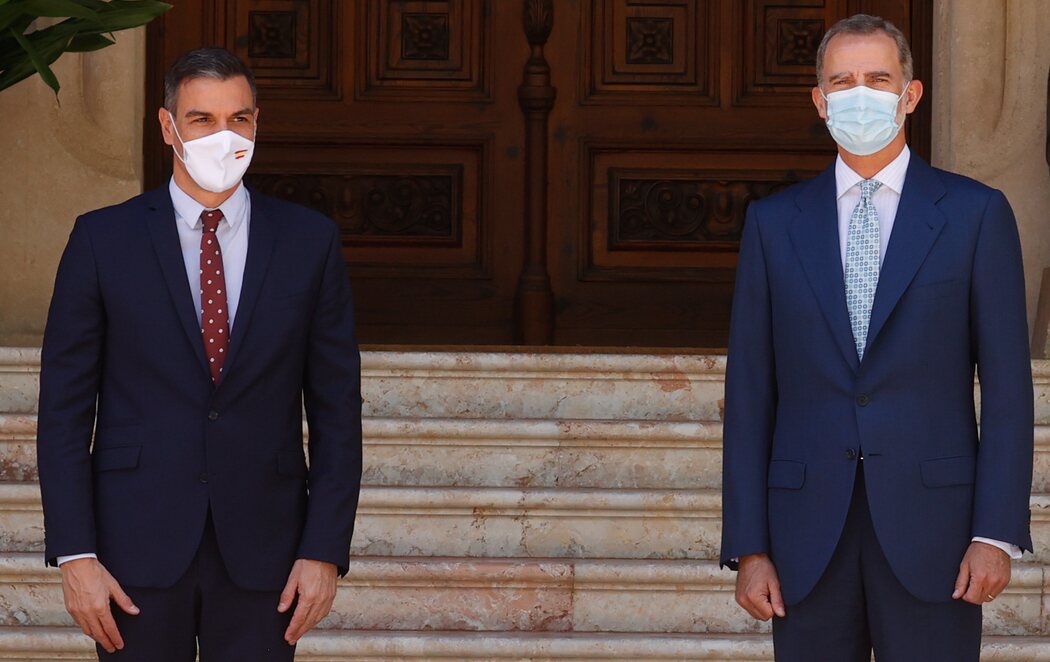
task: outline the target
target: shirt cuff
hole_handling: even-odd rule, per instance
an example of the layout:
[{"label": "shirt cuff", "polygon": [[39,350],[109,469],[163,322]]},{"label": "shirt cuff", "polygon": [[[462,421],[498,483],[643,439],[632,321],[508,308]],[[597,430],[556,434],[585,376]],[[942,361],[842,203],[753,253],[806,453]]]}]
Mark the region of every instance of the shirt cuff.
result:
[{"label": "shirt cuff", "polygon": [[1016,560],[1021,559],[1023,553],[1020,547],[1016,545],[992,539],[980,537],[973,537],[971,542],[981,542],[995,547],[1001,550],[1010,556],[1011,559]]},{"label": "shirt cuff", "polygon": [[87,558],[92,558],[97,559],[97,555],[94,553],[86,553],[84,554],[61,556],[57,557],[56,561],[59,567],[65,563],[70,561],[82,559]]}]

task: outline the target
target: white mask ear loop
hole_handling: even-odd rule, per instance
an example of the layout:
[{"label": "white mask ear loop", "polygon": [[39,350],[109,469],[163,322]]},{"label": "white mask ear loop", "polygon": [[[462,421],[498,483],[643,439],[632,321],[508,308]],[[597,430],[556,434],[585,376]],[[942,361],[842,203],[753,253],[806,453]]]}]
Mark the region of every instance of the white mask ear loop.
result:
[{"label": "white mask ear loop", "polygon": [[[180,144],[185,151],[185,141],[181,137],[179,133],[176,125],[176,121],[174,116],[169,110],[165,109],[167,113],[168,112],[171,123],[172,128]],[[177,150],[175,150],[173,144],[173,152],[178,159],[184,163],[185,163],[184,157],[179,154]]]},{"label": "white mask ear loop", "polygon": [[[899,106],[900,102],[904,97],[907,93],[910,87],[911,79],[905,85],[901,93],[897,99],[897,105]],[[906,108],[902,110],[904,111],[904,116],[898,126],[904,125],[903,124],[904,119],[906,119],[907,113]]]}]

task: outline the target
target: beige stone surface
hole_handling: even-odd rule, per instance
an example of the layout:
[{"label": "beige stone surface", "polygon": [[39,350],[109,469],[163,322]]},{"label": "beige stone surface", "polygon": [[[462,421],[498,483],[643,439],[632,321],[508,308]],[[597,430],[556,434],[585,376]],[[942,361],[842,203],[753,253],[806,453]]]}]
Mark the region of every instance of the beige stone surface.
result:
[{"label": "beige stone surface", "polygon": [[686,355],[581,354],[550,354],[519,352],[376,352],[363,356],[363,386],[367,415],[380,417],[560,419],[704,421],[719,421],[726,357]]},{"label": "beige stone surface", "polygon": [[[716,423],[509,420],[493,421],[437,419],[368,419],[364,419],[364,484],[377,486],[422,485],[516,487],[685,489],[712,488],[720,486],[721,426]],[[0,414],[0,481],[35,480],[37,475],[35,453],[36,416]]]},{"label": "beige stone surface", "polygon": [[[363,358],[368,417],[365,422],[366,476],[350,574],[343,582],[323,632],[304,640],[300,660],[474,659],[769,659],[768,627],[746,617],[733,602],[733,574],[716,568],[720,505],[718,487],[724,361],[719,357],[366,352]],[[62,609],[58,573],[39,564],[42,531],[33,446],[38,350],[0,349],[0,480],[0,570],[0,660],[11,641],[36,642],[31,659],[78,659],[76,631],[43,627],[70,623]],[[1050,481],[1050,361],[1033,363],[1038,414],[1033,531],[1039,554],[1016,566],[1012,586],[986,610],[987,660],[1039,659],[1049,648],[1050,620],[1045,564],[1050,558],[1050,497],[1038,488]],[[504,377],[515,387],[499,389]]]},{"label": "beige stone surface", "polygon": [[42,333],[58,260],[76,216],[92,209],[116,203],[142,192],[142,144],[145,35],[142,29],[117,33],[115,46],[93,53],[65,54],[53,67],[62,87],[59,99],[35,75],[0,94],[0,150],[5,165],[0,183],[0,224],[4,238],[0,247],[0,344],[36,342]]},{"label": "beige stone surface", "polygon": [[1046,160],[1047,81],[1050,62],[1050,4],[1041,0],[935,0],[933,96],[924,102],[933,104],[933,164],[966,175],[1004,191],[1015,212],[1023,246],[1030,324],[1034,319],[1043,269],[1050,266],[1050,233],[1047,229],[1050,218],[1050,174]]},{"label": "beige stone surface", "polygon": [[[332,612],[318,627],[328,630],[590,632],[632,632],[702,634],[732,634],[769,632],[768,624],[746,617],[734,603],[734,575],[707,561],[512,559],[354,558],[348,575],[341,581]],[[0,559],[0,625],[65,626],[74,624],[63,608],[60,572],[43,567],[37,554],[16,554]],[[1042,615],[1045,593],[1042,567],[1021,566],[1010,585],[996,601],[985,607],[984,631],[986,635],[1050,635]]]},{"label": "beige stone surface", "polygon": [[[772,660],[772,644],[767,635],[728,635],[570,634],[418,632],[315,632],[307,635],[299,645],[296,657],[300,662],[389,662],[399,659],[420,662],[459,660],[492,660],[530,662],[592,662],[599,660],[650,662],[673,660],[703,660],[707,662],[735,662],[743,660]],[[78,630],[71,628],[0,627],[0,659],[40,662],[96,659],[89,642]],[[981,659],[994,662],[1044,662],[1050,659],[1045,640],[1031,637],[986,637],[983,643]]]},{"label": "beige stone surface", "polygon": [[[452,421],[445,419],[364,419],[364,484],[374,486],[528,487],[574,488],[714,489],[721,485],[721,426],[715,423],[651,423],[604,421]],[[0,481],[35,480],[37,475],[35,450],[36,416],[0,414]],[[1050,494],[1050,425],[1036,425],[1033,494]]]}]

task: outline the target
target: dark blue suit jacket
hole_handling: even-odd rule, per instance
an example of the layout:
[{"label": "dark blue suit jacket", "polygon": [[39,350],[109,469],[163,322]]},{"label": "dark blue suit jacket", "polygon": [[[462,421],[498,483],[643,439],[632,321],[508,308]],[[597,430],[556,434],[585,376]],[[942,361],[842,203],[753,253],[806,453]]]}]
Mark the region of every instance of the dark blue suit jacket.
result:
[{"label": "dark blue suit jacket", "polygon": [[[346,571],[361,474],[360,360],[355,338],[351,296],[336,224],[311,210],[252,192],[248,252],[240,300],[222,380],[216,388],[210,381],[167,186],[77,218],[59,268],[43,344],[38,439],[38,459],[45,520],[47,558],[93,551],[120,582],[135,586],[168,587],[181,578],[196,553],[210,506],[220,548],[233,580],[245,589],[281,590],[296,557],[328,561]],[[309,426],[309,470],[302,449],[302,407],[305,402]]]},{"label": "dark blue suit jacket", "polygon": [[[834,165],[819,176],[749,206],[742,242],[731,325],[725,404],[722,563],[753,553],[770,553],[778,571],[786,602],[796,604],[811,591],[832,557],[846,518],[861,450],[872,519],[885,555],[904,587],[925,601],[950,601],[961,559],[973,535],[996,539],[1030,550],[1029,511],[1033,446],[1033,399],[1021,251],[1014,217],[1003,194],[964,177],[934,169],[913,153],[877,288],[863,363],[858,361],[847,312],[839,244]],[[982,424],[979,436],[973,403],[975,366],[982,386]]]}]

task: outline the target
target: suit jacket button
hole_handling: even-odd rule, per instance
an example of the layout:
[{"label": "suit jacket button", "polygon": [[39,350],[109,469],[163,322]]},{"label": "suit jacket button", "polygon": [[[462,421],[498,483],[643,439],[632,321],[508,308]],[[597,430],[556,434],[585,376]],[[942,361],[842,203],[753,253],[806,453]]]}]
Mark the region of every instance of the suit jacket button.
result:
[{"label": "suit jacket button", "polygon": [[206,473],[201,473],[199,477],[199,482],[203,484],[208,482],[208,474]]},{"label": "suit jacket button", "polygon": [[847,450],[846,455],[847,459],[851,461],[855,460],[857,456],[856,451],[852,448]]},{"label": "suit jacket button", "polygon": [[219,417],[219,413],[216,411],[210,411],[208,415],[208,420],[213,421],[217,420]]},{"label": "suit jacket button", "polygon": [[863,407],[869,405],[870,399],[866,394],[862,394],[857,397],[856,401],[858,405]]}]

